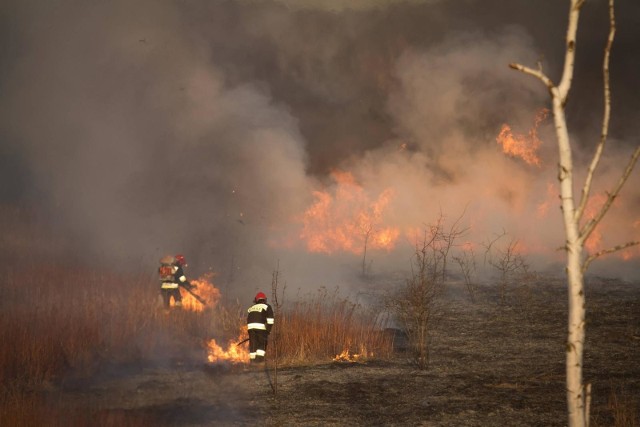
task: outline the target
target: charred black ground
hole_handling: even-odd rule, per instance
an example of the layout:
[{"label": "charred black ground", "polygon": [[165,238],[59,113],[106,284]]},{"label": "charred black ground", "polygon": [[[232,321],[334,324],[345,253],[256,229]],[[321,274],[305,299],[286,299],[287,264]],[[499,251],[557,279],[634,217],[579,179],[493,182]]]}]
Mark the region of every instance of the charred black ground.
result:
[{"label": "charred black ground", "polygon": [[[211,365],[179,358],[164,366],[140,366],[80,382],[69,381],[50,393],[51,400],[80,411],[115,414],[123,419],[133,419],[157,426],[203,426],[280,425],[333,426],[352,425],[495,426],[566,426],[564,382],[564,354],[566,299],[564,287],[558,283],[539,283],[529,287],[511,291],[507,303],[500,307],[498,294],[489,288],[483,289],[476,303],[469,303],[465,296],[449,296],[440,322],[433,336],[430,368],[425,371],[415,370],[406,352],[399,350],[392,359],[357,362],[329,362],[308,366],[279,367],[276,374],[271,361],[269,373],[227,365]],[[584,377],[593,387],[592,415],[595,426],[615,425],[615,409],[637,415],[640,404],[640,288],[635,284],[593,278],[587,285],[588,319]],[[618,403],[611,405],[614,396]]]}]

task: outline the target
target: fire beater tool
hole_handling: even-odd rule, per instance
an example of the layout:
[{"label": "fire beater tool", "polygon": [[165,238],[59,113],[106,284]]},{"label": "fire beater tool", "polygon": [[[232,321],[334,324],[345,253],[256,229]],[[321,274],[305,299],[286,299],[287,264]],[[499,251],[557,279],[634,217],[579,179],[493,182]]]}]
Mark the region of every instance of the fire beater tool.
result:
[{"label": "fire beater tool", "polygon": [[235,344],[237,346],[246,342],[249,341],[249,338],[246,338],[241,341]]},{"label": "fire beater tool", "polygon": [[204,306],[207,306],[207,304],[205,300],[201,297],[193,292],[190,288],[183,286],[181,286],[199,302]]}]

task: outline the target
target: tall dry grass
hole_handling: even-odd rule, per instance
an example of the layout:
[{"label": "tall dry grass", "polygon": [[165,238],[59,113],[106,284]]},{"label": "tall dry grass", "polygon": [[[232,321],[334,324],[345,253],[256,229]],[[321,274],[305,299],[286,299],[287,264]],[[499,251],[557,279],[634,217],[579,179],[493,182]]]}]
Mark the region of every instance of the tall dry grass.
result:
[{"label": "tall dry grass", "polygon": [[122,414],[116,415],[95,409],[82,413],[50,402],[46,396],[67,378],[89,377],[108,364],[141,364],[166,350],[167,342],[187,330],[202,330],[203,335],[208,329],[201,316],[185,313],[169,318],[157,306],[157,282],[149,274],[123,275],[44,262],[13,263],[2,274],[5,280],[0,283],[0,339],[4,344],[0,349],[0,425],[24,426],[41,425],[87,425],[100,418],[100,425],[135,425],[124,419]]},{"label": "tall dry grass", "polygon": [[[0,425],[22,426],[45,425],[120,425],[127,426],[150,425],[149,417],[103,410],[99,408],[74,408],[51,399],[58,387],[70,378],[87,378],[99,372],[107,365],[145,365],[182,357],[207,361],[206,344],[210,338],[225,339],[235,338],[245,323],[246,307],[226,299],[210,310],[199,311],[173,310],[168,314],[158,304],[158,284],[154,271],[135,274],[89,268],[71,264],[57,253],[65,253],[63,241],[49,237],[45,229],[25,221],[25,211],[0,207],[0,223],[8,232],[0,235],[0,255],[6,261],[0,265],[0,359]],[[379,330],[385,325],[382,317],[323,289],[313,296],[284,307],[271,342],[278,350],[280,365],[330,360],[344,351],[363,357],[387,357],[391,352],[391,341]]]},{"label": "tall dry grass", "polygon": [[277,345],[277,352],[280,364],[316,362],[326,360],[331,360],[338,355],[347,353],[353,358],[386,358],[391,355],[393,344],[389,335],[383,332],[386,325],[386,317],[379,311],[361,306],[340,296],[337,289],[333,293],[322,287],[316,294],[282,307],[281,317],[276,320],[276,335],[271,338],[271,342]]}]

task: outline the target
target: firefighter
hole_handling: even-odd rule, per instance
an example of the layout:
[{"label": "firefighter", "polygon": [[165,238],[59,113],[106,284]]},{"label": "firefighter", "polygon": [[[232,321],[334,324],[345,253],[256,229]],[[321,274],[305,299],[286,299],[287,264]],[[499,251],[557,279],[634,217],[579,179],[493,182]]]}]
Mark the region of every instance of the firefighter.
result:
[{"label": "firefighter", "polygon": [[268,304],[266,295],[259,291],[254,298],[254,304],[248,309],[247,324],[250,346],[250,351],[249,355],[251,363],[259,363],[264,362],[266,353],[268,337],[274,324],[274,315],[272,307]]},{"label": "firefighter", "polygon": [[181,286],[187,289],[191,289],[195,287],[189,283],[182,268],[187,266],[186,260],[183,255],[179,254],[174,256],[168,256],[164,257],[160,260],[161,264],[159,268],[159,272],[161,284],[161,294],[164,308],[169,310],[171,298],[173,298],[175,307],[182,307],[182,297],[179,288]]}]

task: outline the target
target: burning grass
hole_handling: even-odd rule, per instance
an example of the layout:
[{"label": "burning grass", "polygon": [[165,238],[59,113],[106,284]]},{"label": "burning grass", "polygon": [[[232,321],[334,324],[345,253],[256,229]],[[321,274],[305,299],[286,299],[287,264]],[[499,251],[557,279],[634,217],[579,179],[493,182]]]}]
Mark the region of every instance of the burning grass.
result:
[{"label": "burning grass", "polygon": [[325,360],[331,360],[342,354],[351,354],[350,359],[385,358],[389,357],[392,351],[392,342],[388,334],[382,332],[386,325],[386,318],[377,312],[363,307],[339,296],[338,290],[332,293],[325,289],[320,289],[317,294],[309,297],[304,301],[295,302],[291,307],[286,307],[278,321],[274,339],[279,357],[286,363],[295,363]]},{"label": "burning grass", "polygon": [[[491,295],[480,293],[475,303],[453,301],[434,339],[434,365],[430,371],[417,374],[401,364],[372,361],[392,356],[392,337],[382,332],[387,324],[384,316],[325,289],[282,304],[267,352],[281,366],[279,419],[285,424],[307,419],[319,402],[329,408],[317,418],[325,420],[329,415],[345,421],[353,414],[353,393],[364,397],[358,403],[368,418],[355,419],[381,422],[375,410],[386,404],[389,424],[409,416],[435,420],[475,408],[469,416],[481,419],[489,407],[494,413],[507,404],[509,417],[518,411],[541,417],[551,404],[557,416],[537,425],[559,425],[563,420],[563,391],[562,342],[564,338],[564,288],[536,284],[533,292],[498,305],[497,287]],[[154,272],[137,274],[117,274],[23,257],[20,262],[5,263],[0,290],[0,338],[4,344],[0,349],[0,425],[130,426],[163,425],[152,413],[80,404],[63,398],[71,384],[103,375],[105,368],[168,366],[187,363],[215,366],[246,363],[246,344],[234,345],[245,336],[246,305],[224,299],[211,279],[199,282],[197,292],[207,298],[207,307],[197,304],[167,313],[157,305],[158,285]],[[594,384],[593,425],[637,426],[638,415],[638,297],[623,287],[617,290],[612,283],[596,283],[589,290],[589,347],[586,373]],[[154,392],[167,386],[153,377],[142,385]],[[353,375],[344,385],[336,381],[336,373]],[[433,400],[425,401],[424,391],[430,391]],[[608,379],[620,380],[606,389]],[[334,376],[314,376],[316,372]],[[174,392],[182,398],[183,389]]]},{"label": "burning grass", "polygon": [[[6,273],[7,280],[1,285],[0,338],[6,344],[0,348],[0,424],[13,426],[47,424],[86,425],[88,419],[103,419],[103,425],[148,425],[145,420],[128,419],[125,414],[115,414],[95,408],[78,413],[50,402],[50,392],[71,382],[94,377],[107,367],[128,366],[138,367],[168,363],[225,364],[243,364],[248,362],[248,344],[235,345],[246,336],[245,316],[247,308],[238,303],[222,302],[217,288],[206,277],[199,281],[197,291],[209,302],[206,307],[198,303],[167,312],[159,306],[157,280],[153,274],[123,275],[51,264],[24,264]],[[376,330],[382,325],[379,318],[333,293],[322,291],[313,297],[284,308],[270,341],[270,351],[277,350],[280,365],[308,363],[332,358],[346,351],[359,357],[382,357],[390,353],[392,343]]]}]

